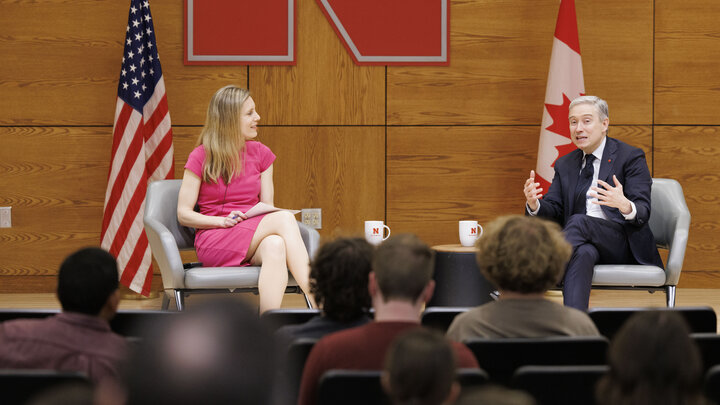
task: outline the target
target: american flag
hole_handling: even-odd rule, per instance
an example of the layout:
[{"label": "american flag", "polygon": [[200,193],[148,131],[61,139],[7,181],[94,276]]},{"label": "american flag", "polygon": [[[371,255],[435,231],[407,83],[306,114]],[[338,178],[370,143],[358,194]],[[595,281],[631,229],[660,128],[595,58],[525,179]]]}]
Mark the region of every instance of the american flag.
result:
[{"label": "american flag", "polygon": [[173,178],[174,168],[171,124],[151,13],[148,1],[131,0],[122,61],[114,123],[112,153],[106,193],[100,245],[117,258],[121,283],[136,292],[149,296],[152,275],[151,254],[143,225],[144,206],[147,184],[155,180]]}]

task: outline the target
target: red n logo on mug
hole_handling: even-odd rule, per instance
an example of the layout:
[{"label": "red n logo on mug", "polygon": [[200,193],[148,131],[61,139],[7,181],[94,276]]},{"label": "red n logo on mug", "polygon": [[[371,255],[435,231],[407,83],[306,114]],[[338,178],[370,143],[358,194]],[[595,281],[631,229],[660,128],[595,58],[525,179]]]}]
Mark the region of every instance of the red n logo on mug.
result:
[{"label": "red n logo on mug", "polygon": [[372,232],[374,236],[375,235],[379,235],[379,228],[373,228]]}]

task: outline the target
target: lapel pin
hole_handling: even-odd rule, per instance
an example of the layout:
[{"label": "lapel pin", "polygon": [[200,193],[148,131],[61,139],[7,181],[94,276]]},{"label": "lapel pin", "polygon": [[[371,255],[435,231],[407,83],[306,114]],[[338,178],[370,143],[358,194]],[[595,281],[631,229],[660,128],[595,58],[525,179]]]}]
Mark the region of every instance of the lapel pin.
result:
[{"label": "lapel pin", "polygon": [[608,163],[611,163],[612,160],[610,159],[608,159]]}]

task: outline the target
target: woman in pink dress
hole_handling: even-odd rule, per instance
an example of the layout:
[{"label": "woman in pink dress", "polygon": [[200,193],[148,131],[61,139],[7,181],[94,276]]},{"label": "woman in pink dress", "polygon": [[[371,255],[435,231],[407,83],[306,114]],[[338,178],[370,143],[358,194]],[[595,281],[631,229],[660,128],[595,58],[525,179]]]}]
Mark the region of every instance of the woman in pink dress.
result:
[{"label": "woman in pink dress", "polygon": [[[288,268],[304,293],[309,296],[309,258],[294,215],[284,210],[248,218],[243,213],[259,202],[274,205],[273,166],[275,156],[267,146],[253,140],[257,135],[257,125],[260,118],[255,109],[255,104],[248,91],[230,84],[218,90],[210,101],[205,125],[200,134],[197,147],[191,152],[186,165],[178,199],[178,219],[182,225],[197,229],[195,244],[198,260],[208,267],[262,265],[258,283],[260,302],[260,312],[280,307],[288,279]],[[199,213],[193,210],[197,204]]]}]

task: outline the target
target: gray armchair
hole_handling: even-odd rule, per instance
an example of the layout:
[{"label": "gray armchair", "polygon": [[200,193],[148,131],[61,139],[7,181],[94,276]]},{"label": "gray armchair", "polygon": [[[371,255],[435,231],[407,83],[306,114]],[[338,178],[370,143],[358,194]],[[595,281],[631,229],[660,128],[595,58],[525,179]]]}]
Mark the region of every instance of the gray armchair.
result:
[{"label": "gray armchair", "polygon": [[651,193],[652,204],[649,225],[653,233],[657,246],[668,250],[668,257],[664,270],[656,266],[636,265],[598,265],[594,266],[593,288],[606,289],[644,289],[652,292],[663,289],[666,293],[666,302],[668,307],[674,307],[675,303],[676,288],[680,275],[685,254],[688,237],[690,221],[690,213],[686,204],[682,188],[675,179],[654,178]]},{"label": "gray armchair", "polygon": [[[174,296],[179,311],[183,310],[185,297],[192,293],[257,292],[257,286],[260,266],[236,267],[202,267],[198,264],[183,264],[180,254],[180,250],[194,250],[194,229],[180,225],[177,218],[177,203],[181,180],[162,180],[153,182],[148,186],[144,217],[144,225],[152,253],[160,269],[165,293],[163,300],[163,309],[168,309],[170,296]],[[300,231],[309,255],[313,256],[319,245],[319,235],[317,231],[299,222]],[[286,293],[303,293],[290,274]],[[305,297],[308,307],[311,307],[309,300]]]}]

